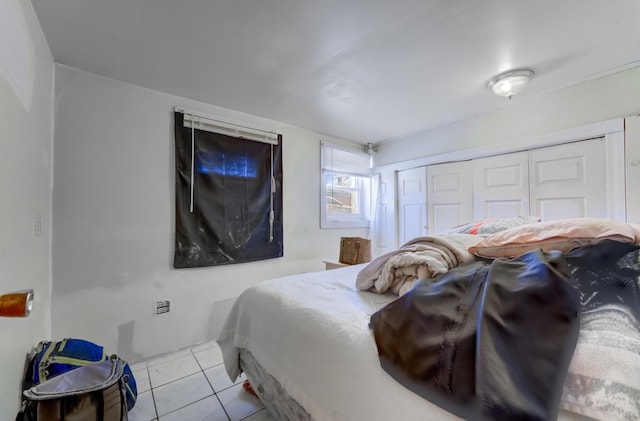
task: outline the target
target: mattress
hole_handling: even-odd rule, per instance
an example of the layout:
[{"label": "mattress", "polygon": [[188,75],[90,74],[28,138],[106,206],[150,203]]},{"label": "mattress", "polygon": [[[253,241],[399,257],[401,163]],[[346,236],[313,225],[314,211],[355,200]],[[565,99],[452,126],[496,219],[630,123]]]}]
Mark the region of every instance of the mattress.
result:
[{"label": "mattress", "polygon": [[[312,420],[422,420],[446,421],[460,419],[402,386],[382,369],[373,337],[368,326],[371,315],[381,307],[396,299],[397,295],[357,291],[355,287],[356,275],[365,265],[357,265],[334,270],[294,275],[262,282],[243,292],[234,305],[218,339],[224,358],[225,368],[230,378],[234,379],[245,369],[251,380],[261,382],[254,387],[267,388],[274,400],[292,399]],[[590,418],[562,410],[558,419],[563,421],[586,420]],[[298,416],[276,411],[266,401],[265,403],[279,419],[299,420]],[[265,372],[270,378],[269,382],[258,381],[255,372]],[[249,354],[252,368],[246,362]]]}]

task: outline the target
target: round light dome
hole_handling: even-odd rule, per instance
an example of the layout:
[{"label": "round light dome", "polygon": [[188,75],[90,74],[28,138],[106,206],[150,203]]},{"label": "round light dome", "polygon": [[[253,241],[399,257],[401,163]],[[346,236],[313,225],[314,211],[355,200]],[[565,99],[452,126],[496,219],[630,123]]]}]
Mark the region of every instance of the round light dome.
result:
[{"label": "round light dome", "polygon": [[522,69],[520,70],[516,70],[503,73],[493,78],[489,81],[488,86],[496,95],[510,98],[521,91],[528,82],[533,78],[534,72],[527,69]]}]

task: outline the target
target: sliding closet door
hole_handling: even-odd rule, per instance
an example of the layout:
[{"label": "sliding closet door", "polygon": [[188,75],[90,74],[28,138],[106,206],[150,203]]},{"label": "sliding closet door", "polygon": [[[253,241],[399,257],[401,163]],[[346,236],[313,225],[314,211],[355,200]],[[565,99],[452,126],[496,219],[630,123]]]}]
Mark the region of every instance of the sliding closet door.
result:
[{"label": "sliding closet door", "polygon": [[427,232],[426,212],[427,194],[426,171],[425,167],[414,168],[414,169],[399,171],[398,174],[397,191],[398,201],[398,240],[401,245],[416,237],[425,235]]},{"label": "sliding closet door", "polygon": [[477,159],[473,159],[473,185],[474,207],[474,220],[479,220],[485,218],[507,218],[529,214],[529,185],[528,152],[520,152]]},{"label": "sliding closet door", "polygon": [[428,213],[428,234],[436,234],[447,229],[473,220],[473,202],[472,161],[462,161],[451,163],[427,166],[427,173],[428,202],[427,207]]},{"label": "sliding closet door", "polygon": [[606,157],[605,143],[603,138],[589,140],[542,148],[529,151],[529,159],[531,199],[531,206],[532,214],[539,216],[544,220],[548,220],[578,217],[608,217],[607,196],[606,192],[607,184]]},{"label": "sliding closet door", "polygon": [[394,250],[398,248],[397,240],[396,207],[396,171],[388,170],[374,175],[378,178],[379,184],[377,191],[378,198],[376,209],[376,218],[375,218],[372,232],[373,238],[372,245],[374,248],[374,256],[378,256]]}]

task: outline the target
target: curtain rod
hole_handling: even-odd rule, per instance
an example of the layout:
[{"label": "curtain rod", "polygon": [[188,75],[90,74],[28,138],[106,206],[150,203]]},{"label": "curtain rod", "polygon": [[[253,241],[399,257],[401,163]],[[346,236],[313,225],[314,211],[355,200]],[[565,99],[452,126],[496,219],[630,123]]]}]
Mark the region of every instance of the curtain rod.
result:
[{"label": "curtain rod", "polygon": [[[267,136],[273,137],[277,139],[277,137],[280,133],[275,130],[269,130],[262,128],[252,127],[247,125],[243,123],[239,123],[228,120],[225,120],[219,117],[202,113],[200,112],[183,108],[184,107],[175,106],[174,109],[176,112],[180,112],[188,116],[196,117],[200,119],[204,119],[214,123],[222,124],[222,127],[228,126],[232,126],[248,130],[260,132]],[[193,118],[189,120],[193,121]]]}]

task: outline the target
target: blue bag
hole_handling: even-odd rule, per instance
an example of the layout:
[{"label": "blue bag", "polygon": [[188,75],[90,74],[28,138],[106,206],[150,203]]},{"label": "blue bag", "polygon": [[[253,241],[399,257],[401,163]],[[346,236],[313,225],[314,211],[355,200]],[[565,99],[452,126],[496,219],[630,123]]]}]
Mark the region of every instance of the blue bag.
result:
[{"label": "blue bag", "polygon": [[[35,349],[28,367],[23,388],[25,390],[61,374],[80,367],[111,359],[120,359],[115,355],[108,356],[104,351],[103,347],[85,340],[68,338],[61,341],[41,341]],[[125,381],[127,410],[129,411],[134,407],[137,397],[137,389],[135,379],[128,363],[124,362],[124,372],[123,377]]]}]

